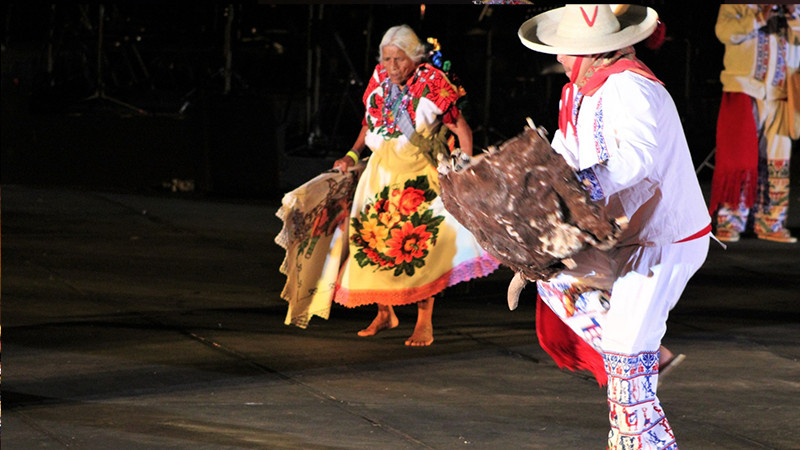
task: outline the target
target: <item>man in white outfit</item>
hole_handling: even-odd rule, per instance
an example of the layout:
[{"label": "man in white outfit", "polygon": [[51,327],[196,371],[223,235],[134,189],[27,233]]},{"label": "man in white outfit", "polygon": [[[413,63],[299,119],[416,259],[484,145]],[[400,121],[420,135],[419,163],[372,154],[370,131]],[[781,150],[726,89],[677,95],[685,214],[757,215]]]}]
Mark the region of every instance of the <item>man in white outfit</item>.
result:
[{"label": "man in white outfit", "polygon": [[701,267],[707,255],[711,228],[710,217],[697,180],[685,136],[673,100],[656,76],[634,56],[632,45],[647,38],[657,26],[657,14],[650,8],[631,5],[614,12],[611,5],[569,5],[539,15],[523,23],[518,33],[523,44],[535,51],[556,55],[570,80],[562,91],[559,126],[551,145],[574,169],[585,186],[611,217],[627,216],[630,224],[616,246],[608,251],[589,249],[575,256],[576,266],[545,282],[538,282],[539,299],[601,356],[607,380],[610,426],[608,448],[677,449],[674,435],[656,395],[659,371],[659,351],[669,311],[674,307],[691,276]]}]

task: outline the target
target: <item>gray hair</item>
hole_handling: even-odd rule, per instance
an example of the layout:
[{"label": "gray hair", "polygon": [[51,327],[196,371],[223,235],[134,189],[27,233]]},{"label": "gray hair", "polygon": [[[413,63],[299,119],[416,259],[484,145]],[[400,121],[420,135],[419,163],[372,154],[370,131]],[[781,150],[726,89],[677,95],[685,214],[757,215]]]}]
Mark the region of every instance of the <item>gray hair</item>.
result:
[{"label": "gray hair", "polygon": [[404,25],[395,26],[388,29],[384,35],[379,46],[379,61],[383,61],[383,47],[390,45],[395,46],[405,52],[408,57],[416,64],[419,64],[425,56],[425,48],[414,31],[409,26],[404,24]]}]

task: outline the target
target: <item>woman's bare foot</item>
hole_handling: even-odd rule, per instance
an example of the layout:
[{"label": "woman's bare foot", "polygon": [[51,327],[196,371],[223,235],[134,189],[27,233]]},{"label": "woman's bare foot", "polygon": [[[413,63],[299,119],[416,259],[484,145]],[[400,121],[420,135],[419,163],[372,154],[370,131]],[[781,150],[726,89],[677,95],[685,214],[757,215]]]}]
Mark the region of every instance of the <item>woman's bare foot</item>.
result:
[{"label": "woman's bare foot", "polygon": [[432,344],[434,340],[433,336],[432,315],[434,297],[418,302],[418,313],[417,322],[413,333],[405,342],[405,346],[428,346]]},{"label": "woman's bare foot", "polygon": [[375,335],[380,332],[385,330],[394,328],[399,325],[399,321],[393,310],[390,306],[385,306],[379,305],[378,314],[369,326],[364,329],[360,330],[357,334],[362,337],[371,336]]},{"label": "woman's bare foot", "polygon": [[405,346],[428,346],[432,344],[434,340],[433,335],[433,330],[432,326],[424,326],[417,325],[413,333],[405,342]]}]

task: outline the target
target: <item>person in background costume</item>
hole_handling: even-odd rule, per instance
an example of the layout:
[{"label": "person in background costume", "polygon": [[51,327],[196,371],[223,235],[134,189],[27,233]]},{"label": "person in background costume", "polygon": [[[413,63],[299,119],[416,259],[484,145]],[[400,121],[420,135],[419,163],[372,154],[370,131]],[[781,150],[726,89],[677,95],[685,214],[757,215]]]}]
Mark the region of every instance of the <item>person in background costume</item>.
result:
[{"label": "person in background costume", "polygon": [[434,341],[432,319],[434,295],[451,285],[494,272],[500,263],[484,252],[471,233],[458,223],[443,207],[436,168],[438,154],[447,152],[445,134],[449,130],[457,137],[461,151],[472,154],[472,131],[456,105],[461,94],[442,71],[424,62],[425,46],[410,27],[402,25],[388,29],[379,45],[380,57],[363,97],[366,111],[361,130],[351,150],[334,163],[334,169],[345,171],[358,162],[367,147],[372,151],[356,189],[349,222],[349,255],[343,264],[334,295],[334,301],[348,307],[378,303],[378,313],[370,325],[358,332],[358,336],[370,336],[397,326],[399,321],[394,311],[395,306],[417,303],[417,321],[413,332],[405,344],[411,346],[428,346]]},{"label": "person in background costume", "polygon": [[[672,357],[661,346],[669,311],[674,307],[692,275],[700,268],[707,256],[711,227],[710,218],[695,172],[681,122],[672,98],[657,77],[635,55],[632,45],[649,37],[657,26],[658,16],[651,8],[626,4],[615,11],[608,5],[569,5],[537,15],[520,26],[519,38],[531,50],[556,55],[570,80],[563,88],[559,114],[559,126],[550,145],[562,155],[609,217],[629,217],[629,225],[612,249],[604,251],[592,247],[573,256],[575,266],[546,281],[538,281],[537,331],[541,344],[561,367],[591,369],[601,383],[607,382],[610,429],[607,448],[677,449],[675,436],[656,395],[660,368]],[[551,338],[559,332],[564,339],[558,341]]]},{"label": "person in background costume", "polygon": [[738,242],[741,233],[751,227],[759,239],[785,243],[798,242],[786,227],[789,199],[789,166],[792,143],[791,136],[797,137],[797,127],[789,115],[789,109],[798,106],[787,103],[787,88],[800,63],[800,12],[795,5],[751,4],[721,5],[715,29],[718,39],[725,45],[724,66],[721,76],[723,91],[717,126],[716,161],[709,209],[716,219],[716,235],[721,241]]}]

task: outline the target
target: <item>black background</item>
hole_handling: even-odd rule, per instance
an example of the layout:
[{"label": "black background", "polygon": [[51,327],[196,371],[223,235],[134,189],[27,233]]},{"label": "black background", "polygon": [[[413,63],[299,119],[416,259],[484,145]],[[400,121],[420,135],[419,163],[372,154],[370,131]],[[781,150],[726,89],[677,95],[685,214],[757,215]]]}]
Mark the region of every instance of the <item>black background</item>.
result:
[{"label": "black background", "polygon": [[[378,41],[388,27],[406,22],[423,38],[436,36],[468,93],[468,116],[478,148],[501,141],[520,131],[527,116],[553,131],[563,74],[547,72],[556,64],[554,56],[534,53],[521,45],[516,32],[525,20],[556,5],[548,3],[531,5],[425,4],[424,15],[420,4],[328,4],[141,2],[106,3],[100,78],[97,69],[99,4],[5,2],[2,60],[2,183],[76,186],[158,192],[172,178],[196,181],[196,193],[272,199],[316,174],[315,159],[323,166],[349,148],[360,126],[364,84],[376,62]],[[695,1],[691,8],[677,2],[645,2],[658,11],[667,31],[667,41],[656,51],[637,44],[637,54],[664,82],[677,104],[696,164],[712,150],[721,88],[719,81],[723,49],[713,33],[719,4]],[[230,90],[225,92],[225,36],[230,36]],[[98,78],[105,86],[102,93],[112,100],[91,98],[98,90]]]}]

